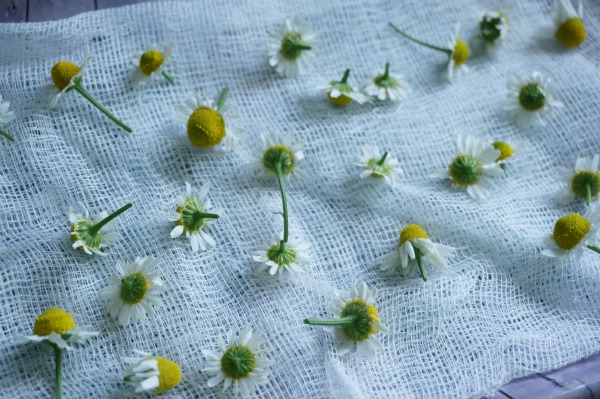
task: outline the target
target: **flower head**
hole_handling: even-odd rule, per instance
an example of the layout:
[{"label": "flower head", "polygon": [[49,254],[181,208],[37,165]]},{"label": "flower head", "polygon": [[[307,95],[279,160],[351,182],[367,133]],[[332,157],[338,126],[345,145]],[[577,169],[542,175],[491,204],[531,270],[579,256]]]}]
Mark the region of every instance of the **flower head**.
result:
[{"label": "flower head", "polygon": [[86,54],[83,60],[77,65],[67,61],[60,61],[54,65],[51,71],[51,78],[53,83],[45,86],[46,91],[49,93],[48,100],[50,107],[55,107],[61,95],[69,90],[75,84],[78,79],[80,79],[91,56],[90,54]]},{"label": "flower head", "polygon": [[380,258],[381,263],[381,269],[392,271],[401,266],[404,275],[411,275],[416,269],[424,281],[427,281],[424,269],[424,265],[428,264],[442,268],[446,268],[448,263],[447,259],[453,257],[455,249],[449,246],[433,243],[426,232],[421,226],[415,224],[411,224],[404,227],[401,231],[397,250],[394,251]]},{"label": "flower head", "polygon": [[161,50],[152,49],[142,52],[137,53],[135,57],[132,60],[132,66],[129,72],[129,77],[134,87],[138,87],[141,83],[149,81],[161,75],[163,76],[172,83],[170,76],[163,70],[169,63],[173,45],[169,44]]},{"label": "flower head", "polygon": [[479,200],[489,196],[489,190],[493,185],[492,181],[490,177],[501,175],[503,172],[496,160],[501,156],[501,152],[490,145],[479,139],[469,135],[459,135],[457,141],[458,153],[449,165],[447,171],[440,176],[450,178],[453,186],[465,188],[470,196]]},{"label": "flower head", "polygon": [[[11,121],[16,117],[13,111],[9,111],[10,105],[9,101],[4,102],[2,97],[0,94],[0,125],[7,123]],[[7,133],[1,130],[0,131],[0,135],[5,137],[11,141],[15,140]]]},{"label": "flower head", "polygon": [[564,188],[558,193],[558,198],[561,203],[565,204],[570,202],[577,198],[585,200],[588,206],[592,200],[597,200],[600,192],[600,174],[598,170],[600,155],[596,154],[592,158],[578,157],[576,161],[574,171],[567,168],[560,168],[558,172],[558,180],[566,184]]},{"label": "flower head", "polygon": [[571,0],[556,0],[553,12],[553,18],[555,26],[555,37],[559,42],[568,47],[578,47],[585,41],[587,33],[582,20],[583,16],[583,7],[581,1],[579,1],[578,10],[576,11],[571,2]]},{"label": "flower head", "polygon": [[507,82],[507,98],[504,107],[505,110],[509,111],[512,117],[516,118],[517,124],[523,127],[527,127],[535,123],[545,126],[546,122],[545,120],[552,112],[556,108],[562,107],[563,103],[555,99],[552,94],[551,80],[548,78],[543,77],[541,73],[534,71],[530,77],[522,78],[514,74]]},{"label": "flower head", "polygon": [[593,245],[593,241],[600,226],[600,208],[596,207],[590,207],[584,216],[574,213],[569,214],[558,219],[554,227],[553,233],[545,238],[545,243],[548,248],[541,253],[547,256],[553,257],[560,261],[574,253],[578,261],[586,248],[594,250],[596,252],[600,252],[599,248]]},{"label": "flower head", "polygon": [[208,387],[214,387],[223,382],[223,392],[233,385],[234,394],[240,392],[245,396],[249,396],[255,392],[257,385],[266,384],[269,373],[268,368],[273,362],[261,356],[271,349],[263,347],[265,341],[260,331],[253,332],[249,327],[244,327],[236,339],[234,330],[229,330],[225,340],[220,336],[216,338],[217,349],[206,349],[201,350],[206,360],[205,367],[202,371],[213,377],[208,380]]},{"label": "flower head", "polygon": [[402,169],[398,167],[399,161],[387,152],[382,153],[376,145],[365,145],[363,148],[363,154],[358,157],[359,161],[360,162],[355,165],[360,166],[364,169],[360,174],[360,178],[371,177],[377,179],[383,179],[389,186],[394,187],[395,183],[395,176],[403,173]]},{"label": "flower head", "polygon": [[488,49],[495,48],[498,44],[502,43],[509,29],[509,21],[507,15],[499,11],[488,11],[482,15],[479,26],[478,39],[485,43]]},{"label": "flower head", "polygon": [[324,91],[330,103],[339,106],[346,106],[353,100],[361,104],[368,101],[368,98],[347,83],[350,71],[349,69],[346,69],[342,78],[340,81],[328,81],[324,80],[324,83],[317,89]]},{"label": "flower head", "polygon": [[315,34],[311,26],[303,22],[297,17],[293,19],[286,18],[285,24],[274,32],[269,33],[269,48],[268,53],[270,65],[275,68],[278,73],[285,77],[295,77],[301,75],[306,67],[310,65],[311,50],[314,45]]},{"label": "flower head", "polygon": [[110,215],[106,212],[100,212],[93,221],[89,217],[89,213],[86,207],[82,205],[85,211],[85,215],[77,214],[71,209],[69,213],[69,219],[71,223],[71,239],[73,248],[79,249],[90,255],[96,253],[103,256],[105,254],[100,250],[114,244],[118,238],[118,234],[116,231],[116,222],[112,220],[131,207],[131,203],[126,205]]},{"label": "flower head", "polygon": [[298,167],[298,162],[304,158],[302,144],[294,141],[293,134],[287,133],[280,139],[277,134],[273,132],[269,134],[261,134],[261,138],[263,145],[263,149],[254,149],[253,154],[254,159],[250,164],[251,168],[258,171],[262,175],[271,175],[276,174],[278,163],[281,168],[281,173],[288,178],[293,174],[297,174],[301,177],[306,177],[305,172]]},{"label": "flower head", "polygon": [[448,79],[452,80],[455,74],[459,75],[468,71],[469,67],[465,64],[468,59],[470,54],[470,50],[466,42],[460,39],[460,25],[456,24],[454,32],[448,45],[451,52],[447,69],[448,75]]},{"label": "flower head", "polygon": [[384,101],[388,99],[391,101],[400,101],[406,98],[411,91],[411,87],[404,79],[401,75],[394,75],[389,72],[389,63],[386,63],[385,70],[381,72],[373,74],[361,84],[361,91],[366,95],[373,98],[376,98],[381,101]]},{"label": "flower head", "polygon": [[177,238],[183,234],[190,239],[193,253],[200,249],[205,250],[216,245],[215,240],[205,230],[219,218],[221,209],[211,209],[211,202],[207,195],[211,185],[207,183],[202,186],[199,192],[186,182],[186,188],[185,192],[177,196],[177,206],[176,211],[168,214],[168,219],[176,223],[176,227],[170,233],[171,238]]},{"label": "flower head", "polygon": [[98,296],[100,300],[108,301],[106,307],[111,316],[118,319],[119,324],[123,326],[145,319],[146,313],[154,315],[156,307],[162,306],[162,301],[158,296],[166,291],[163,282],[160,278],[156,260],[150,257],[137,257],[134,262],[129,264],[117,263],[119,275],[111,277],[110,285],[100,290]]},{"label": "flower head", "polygon": [[123,358],[124,362],[131,365],[125,371],[124,376],[124,380],[135,386],[135,392],[151,392],[160,393],[172,389],[180,382],[182,375],[180,368],[177,363],[163,357],[154,356],[149,353],[134,349],[134,352],[142,357]]},{"label": "flower head", "polygon": [[283,234],[266,243],[263,249],[254,252],[253,257],[254,261],[262,263],[258,271],[262,272],[268,269],[270,275],[278,274],[280,277],[286,269],[289,272],[298,272],[302,273],[313,262],[307,252],[310,246],[309,244],[298,237],[292,237],[286,242],[282,242]]}]

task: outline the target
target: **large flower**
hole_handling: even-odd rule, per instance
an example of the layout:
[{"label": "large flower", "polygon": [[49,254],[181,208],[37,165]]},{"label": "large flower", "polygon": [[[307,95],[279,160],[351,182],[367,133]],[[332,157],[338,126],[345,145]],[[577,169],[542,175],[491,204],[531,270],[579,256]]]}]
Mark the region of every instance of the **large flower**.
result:
[{"label": "large flower", "polygon": [[144,52],[139,52],[132,60],[132,66],[129,72],[129,77],[134,87],[138,87],[141,83],[150,81],[161,75],[167,79],[171,83],[173,83],[173,79],[168,75],[164,69],[169,63],[172,50],[172,44],[169,44],[161,50],[152,49]]},{"label": "large flower", "polygon": [[545,243],[548,248],[542,252],[545,256],[553,257],[560,261],[574,253],[578,261],[585,249],[590,249],[596,252],[600,253],[600,248],[594,245],[593,241],[600,227],[600,207],[589,207],[584,216],[574,213],[559,218],[555,224],[553,232],[544,239]]},{"label": "large flower", "polygon": [[272,175],[277,173],[277,164],[281,164],[281,173],[289,179],[292,173],[297,175],[302,178],[306,178],[307,174],[302,169],[298,168],[298,162],[304,158],[302,144],[295,142],[292,133],[287,133],[280,139],[277,134],[273,132],[269,134],[261,134],[261,138],[263,145],[263,149],[253,149],[253,156],[254,160],[248,165],[253,169],[259,172],[260,176]]},{"label": "large flower", "polygon": [[399,163],[397,159],[392,156],[387,152],[382,153],[376,145],[365,145],[363,148],[363,154],[358,157],[359,161],[356,165],[362,167],[363,169],[360,174],[360,178],[371,177],[378,179],[383,179],[389,186],[394,187],[395,185],[395,176],[403,173],[402,169],[398,166]]},{"label": "large flower", "polygon": [[91,56],[90,54],[86,54],[82,61],[77,65],[67,61],[60,61],[54,65],[51,71],[52,84],[45,85],[45,89],[48,93],[48,102],[51,107],[55,107],[61,95],[65,93],[71,89],[82,75]]},{"label": "large flower", "polygon": [[581,0],[579,1],[578,10],[576,11],[571,2],[571,0],[556,0],[553,12],[553,18],[555,26],[555,38],[564,45],[568,47],[578,47],[585,41],[587,33],[584,25],[582,21],[583,15],[583,6]]},{"label": "large flower", "polygon": [[[9,110],[10,106],[10,102],[4,102],[2,97],[0,94],[0,125],[7,123],[13,120],[15,116],[14,112]],[[0,135],[1,135],[12,141],[14,140],[9,134],[1,130],[0,131]]]},{"label": "large flower", "polygon": [[339,106],[346,106],[353,100],[361,104],[362,104],[370,100],[364,95],[347,83],[350,71],[349,69],[346,69],[342,78],[340,81],[328,81],[323,78],[323,84],[317,87],[317,89],[323,91],[330,103]]},{"label": "large flower", "polygon": [[279,274],[280,277],[285,270],[292,272],[305,272],[305,269],[313,262],[307,252],[310,246],[309,244],[298,237],[290,237],[288,242],[282,242],[283,238],[283,234],[267,243],[264,248],[253,253],[253,260],[262,263],[258,270],[260,272],[268,270],[271,275]]},{"label": "large flower", "polygon": [[311,50],[314,45],[315,34],[311,26],[303,22],[297,17],[292,20],[286,18],[285,24],[274,32],[269,33],[269,48],[268,53],[270,65],[275,68],[280,75],[287,77],[295,77],[303,73],[303,69],[310,65]]},{"label": "large flower", "polygon": [[229,331],[225,340],[220,336],[216,338],[217,350],[206,349],[201,350],[206,360],[205,367],[202,371],[213,377],[208,380],[208,387],[214,387],[223,382],[223,392],[233,385],[234,393],[240,392],[245,396],[249,396],[255,392],[258,385],[267,384],[269,372],[268,368],[273,362],[260,356],[271,349],[262,347],[265,342],[261,332],[257,331],[253,332],[249,327],[243,327],[236,340],[234,329]]},{"label": "large flower", "polygon": [[558,180],[566,184],[563,189],[559,191],[558,198],[561,203],[566,204],[577,198],[585,200],[588,206],[594,200],[598,200],[598,195],[600,191],[600,174],[598,171],[598,166],[600,159],[600,155],[596,154],[592,158],[578,157],[576,161],[574,170],[562,167],[558,171]]},{"label": "large flower", "polygon": [[94,220],[90,220],[87,208],[81,204],[85,211],[85,215],[75,213],[71,208],[68,216],[71,223],[71,239],[73,248],[79,249],[90,255],[95,254],[104,255],[102,249],[114,244],[118,238],[118,234],[116,231],[116,223],[114,219],[132,206],[130,203],[109,215],[107,212],[101,212],[96,216]]},{"label": "large flower", "polygon": [[410,85],[405,81],[401,75],[394,75],[389,72],[389,63],[386,63],[384,71],[372,74],[360,86],[361,91],[372,98],[376,98],[381,101],[384,101],[388,99],[391,101],[399,101],[405,99],[411,91]]},{"label": "large flower", "polygon": [[155,356],[149,353],[134,349],[134,352],[141,357],[124,357],[123,361],[130,365],[125,371],[124,376],[124,380],[135,386],[135,392],[144,392],[161,393],[173,388],[180,382],[182,375],[180,368],[177,363],[163,357]]}]

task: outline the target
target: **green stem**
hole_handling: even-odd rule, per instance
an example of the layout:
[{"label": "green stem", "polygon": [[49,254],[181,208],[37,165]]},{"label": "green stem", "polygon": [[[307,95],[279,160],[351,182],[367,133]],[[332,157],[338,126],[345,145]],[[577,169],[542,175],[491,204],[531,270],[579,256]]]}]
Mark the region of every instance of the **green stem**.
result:
[{"label": "green stem", "polygon": [[354,321],[354,316],[346,316],[346,317],[334,319],[316,319],[310,318],[304,319],[304,323],[311,325],[322,325],[326,326],[333,325],[351,325]]},{"label": "green stem", "polygon": [[163,71],[161,71],[162,76],[166,78],[171,84],[174,84],[174,80],[167,72]]},{"label": "green stem", "polygon": [[419,44],[424,46],[447,54],[450,56],[452,55],[452,51],[451,50],[436,46],[430,44],[419,40],[409,35],[402,31],[390,22],[390,23],[387,24],[396,31],[408,39]]},{"label": "green stem", "polygon": [[503,163],[502,163],[498,166],[504,171],[506,171],[506,165]]},{"label": "green stem", "polygon": [[288,239],[288,216],[286,196],[284,184],[283,177],[281,169],[281,161],[276,162],[276,172],[278,180],[280,190],[282,198],[283,213],[284,223],[284,235],[283,239],[280,243],[283,249],[283,243],[287,243]]},{"label": "green stem", "polygon": [[351,69],[346,69],[342,78],[340,82],[341,83],[346,84],[349,76],[350,70]]},{"label": "green stem", "polygon": [[591,202],[591,188],[590,184],[586,184],[586,204],[589,206]]},{"label": "green stem", "polygon": [[55,344],[51,344],[54,350],[55,356],[55,385],[56,399],[63,399],[62,386],[62,350]]},{"label": "green stem", "polygon": [[132,129],[119,120],[101,105],[90,95],[82,85],[78,79],[71,88],[78,92],[98,109],[114,122],[127,132],[131,133]]},{"label": "green stem", "polygon": [[96,224],[89,228],[89,233],[90,235],[94,235],[98,233],[101,229],[103,227],[108,223],[121,214],[133,206],[129,203],[124,206],[111,214]]},{"label": "green stem", "polygon": [[591,250],[600,254],[600,248],[596,246],[592,245],[587,245],[587,249],[588,248]]},{"label": "green stem", "polygon": [[228,95],[229,90],[226,86],[221,92],[220,95],[216,110],[218,111],[216,112],[220,112],[223,107],[224,106]]},{"label": "green stem", "polygon": [[8,140],[13,141],[14,141],[13,137],[11,136],[7,133],[1,130],[0,131],[0,135],[1,135],[7,138]]},{"label": "green stem", "polygon": [[413,247],[415,251],[415,254],[419,270],[419,272],[424,282],[425,281],[426,283],[427,279],[422,263],[422,254],[420,249],[415,247]]},{"label": "green stem", "polygon": [[381,78],[382,80],[387,79],[388,79],[389,75],[389,62],[387,62],[385,66],[385,71],[382,77]]},{"label": "green stem", "polygon": [[302,43],[294,43],[293,46],[294,49],[301,50],[311,50],[312,48],[312,47]]},{"label": "green stem", "polygon": [[199,218],[204,219],[208,218],[211,219],[218,219],[220,216],[218,214],[206,213],[201,212],[197,212]]},{"label": "green stem", "polygon": [[384,164],[385,160],[388,155],[388,152],[385,152],[381,159],[376,163],[381,166],[382,165]]}]

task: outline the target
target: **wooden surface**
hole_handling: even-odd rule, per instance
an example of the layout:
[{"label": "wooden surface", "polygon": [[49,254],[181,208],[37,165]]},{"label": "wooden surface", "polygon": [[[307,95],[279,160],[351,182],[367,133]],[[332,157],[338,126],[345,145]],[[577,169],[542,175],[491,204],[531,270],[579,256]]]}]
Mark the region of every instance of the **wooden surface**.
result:
[{"label": "wooden surface", "polygon": [[[536,374],[514,380],[506,384],[493,396],[486,399],[600,399],[600,353],[560,369]],[[55,20],[69,17],[84,12],[144,2],[154,0],[0,0],[0,23],[9,22],[34,22]]]}]

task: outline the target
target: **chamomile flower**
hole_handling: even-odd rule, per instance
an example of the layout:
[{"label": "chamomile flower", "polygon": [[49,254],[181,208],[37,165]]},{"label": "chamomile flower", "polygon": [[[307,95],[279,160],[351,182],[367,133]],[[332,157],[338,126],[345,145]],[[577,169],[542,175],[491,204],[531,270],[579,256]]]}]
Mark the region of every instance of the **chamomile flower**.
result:
[{"label": "chamomile flower", "polygon": [[[10,106],[10,102],[6,101],[4,102],[2,97],[0,94],[0,125],[7,123],[14,120],[15,116],[14,112],[9,110]],[[0,134],[9,140],[14,142],[14,139],[7,133],[0,129]]]},{"label": "chamomile flower", "polygon": [[563,107],[563,103],[554,98],[550,79],[543,77],[540,72],[534,71],[529,77],[523,78],[517,75],[511,76],[507,82],[507,98],[504,107],[516,121],[519,126],[523,127],[527,127],[536,123],[542,126],[546,126],[546,120],[555,109]]},{"label": "chamomile flower", "polygon": [[430,240],[428,235],[424,229],[420,226],[415,224],[410,224],[403,228],[400,234],[398,249],[380,258],[381,265],[381,269],[392,271],[401,266],[404,275],[411,275],[416,269],[424,281],[428,281],[425,274],[424,265],[429,264],[441,268],[447,267],[448,263],[448,259],[454,256],[455,249],[450,246],[434,243]]},{"label": "chamomile flower", "polygon": [[588,206],[593,200],[597,200],[600,189],[600,175],[598,168],[600,157],[597,153],[593,158],[578,157],[576,161],[574,170],[562,167],[558,171],[558,180],[566,184],[562,190],[558,194],[558,198],[561,203],[566,204],[577,198],[585,200]]},{"label": "chamomile flower", "polygon": [[178,106],[174,115],[176,121],[180,123],[186,127],[187,135],[192,144],[205,148],[209,148],[221,144],[222,148],[226,151],[236,148],[236,136],[242,129],[232,126],[232,122],[239,117],[235,111],[235,104],[231,102],[226,103],[229,90],[226,88],[221,91],[218,103],[215,105],[212,99],[205,97],[201,97],[197,92],[191,92],[185,103]]},{"label": "chamomile flower", "polygon": [[270,348],[264,347],[265,341],[260,331],[253,332],[249,327],[243,327],[236,340],[234,329],[229,331],[225,340],[219,335],[216,340],[217,349],[203,349],[202,353],[206,359],[205,367],[202,371],[213,377],[208,380],[207,386],[212,388],[223,382],[223,392],[232,387],[235,394],[240,393],[244,396],[251,396],[256,390],[258,385],[267,384],[269,372],[268,367],[274,363],[260,355],[270,352]]},{"label": "chamomile flower", "polygon": [[496,161],[501,156],[501,152],[482,140],[469,135],[459,135],[457,141],[458,153],[448,166],[447,171],[440,175],[440,177],[449,177],[453,186],[458,187],[465,188],[470,196],[475,199],[480,200],[486,198],[489,194],[489,190],[493,187],[493,183],[490,177],[503,175],[503,171],[500,166]]},{"label": "chamomile flower", "polygon": [[268,53],[270,65],[275,68],[278,73],[285,77],[295,77],[301,75],[306,67],[310,66],[311,50],[314,45],[315,35],[312,28],[309,24],[302,22],[297,16],[293,19],[286,18],[285,24],[274,32],[269,33],[269,48]]},{"label": "chamomile flower", "polygon": [[173,388],[180,382],[182,375],[179,365],[171,360],[138,350],[134,348],[134,352],[140,357],[124,357],[123,361],[130,365],[124,372],[124,381],[131,383],[135,388],[135,392],[161,393]]},{"label": "chamomile flower", "polygon": [[106,307],[112,318],[117,318],[120,325],[124,326],[144,319],[147,313],[151,315],[155,315],[155,308],[162,306],[162,301],[158,296],[166,291],[163,282],[159,276],[159,271],[156,260],[150,257],[137,257],[133,263],[125,264],[117,261],[117,269],[120,274],[110,278],[110,285],[100,290],[98,296],[100,300],[108,301]]},{"label": "chamomile flower", "polygon": [[172,50],[172,44],[169,44],[161,50],[152,49],[142,52],[137,53],[135,57],[132,61],[132,66],[129,72],[129,77],[134,87],[138,87],[141,83],[150,81],[161,75],[171,83],[173,83],[173,79],[164,69],[169,63]]},{"label": "chamomile flower", "polygon": [[555,224],[554,229],[552,234],[547,236],[544,241],[548,248],[541,253],[546,256],[556,258],[557,262],[563,260],[574,253],[578,261],[586,248],[594,251],[600,254],[600,248],[592,243],[600,227],[600,207],[589,207],[584,216],[574,213],[559,218]]},{"label": "chamomile flower", "polygon": [[83,251],[89,255],[95,254],[104,255],[102,249],[114,244],[118,240],[118,235],[116,231],[116,223],[112,220],[133,206],[131,204],[127,204],[110,215],[106,212],[102,212],[97,215],[94,220],[90,220],[88,211],[86,207],[82,205],[85,210],[85,215],[76,213],[71,209],[68,216],[71,223],[71,239],[73,248]]},{"label": "chamomile flower", "polygon": [[556,0],[552,16],[555,24],[555,37],[559,42],[568,47],[578,47],[585,41],[587,33],[584,25],[582,21],[583,15],[583,8],[581,0],[579,0],[577,12],[570,1],[572,0]]},{"label": "chamomile flower", "polygon": [[280,169],[281,174],[288,179],[292,174],[296,174],[301,178],[306,178],[307,174],[302,169],[298,167],[298,162],[304,158],[302,144],[295,141],[292,133],[287,133],[280,138],[276,133],[272,132],[268,134],[261,134],[261,140],[264,148],[253,150],[253,160],[249,165],[250,168],[258,172],[261,177],[277,174],[278,164]]},{"label": "chamomile flower", "polygon": [[211,185],[207,183],[202,186],[199,192],[186,182],[186,188],[185,192],[177,196],[177,207],[175,211],[168,214],[169,220],[176,223],[176,227],[170,233],[171,238],[176,238],[184,234],[190,241],[192,247],[192,251],[196,252],[200,249],[204,251],[211,247],[215,247],[216,243],[212,236],[207,233],[206,229],[216,221],[219,217],[221,210],[211,208],[211,202],[207,195]]},{"label": "chamomile flower", "polygon": [[359,353],[366,357],[371,358],[384,349],[376,335],[378,331],[387,332],[387,328],[381,323],[378,311],[375,305],[377,290],[373,289],[369,290],[366,283],[353,281],[349,299],[338,294],[332,305],[332,312],[340,317],[336,319],[304,319],[305,324],[313,325],[334,326],[334,336],[339,349],[339,355],[348,354],[356,346]]},{"label": "chamomile flower", "polygon": [[482,14],[480,19],[479,30],[476,35],[476,41],[479,43],[484,44],[487,50],[490,51],[495,49],[502,43],[508,32],[509,28],[509,21],[507,15],[500,11],[489,11]]},{"label": "chamomile flower", "polygon": [[361,84],[360,89],[364,94],[372,98],[376,98],[380,101],[384,101],[388,99],[391,101],[400,101],[406,98],[411,91],[410,85],[405,81],[401,75],[394,75],[389,72],[389,63],[386,63],[384,71],[373,74]]},{"label": "chamomile flower", "polygon": [[324,92],[329,102],[337,106],[346,106],[354,100],[360,104],[366,103],[369,99],[364,95],[348,84],[348,79],[350,70],[346,69],[342,78],[340,81],[328,81],[324,80],[323,84],[316,88]]},{"label": "chamomile flower", "polygon": [[399,162],[387,152],[382,153],[376,145],[365,145],[363,148],[363,154],[358,157],[359,162],[355,165],[362,167],[363,171],[359,174],[360,178],[371,177],[377,179],[383,179],[389,186],[394,187],[395,183],[395,176],[403,173],[402,169],[398,167]]},{"label": "chamomile flower", "polygon": [[518,142],[510,144],[510,143],[502,141],[495,141],[491,144],[496,150],[500,151],[500,154],[496,160],[496,162],[504,171],[507,163],[512,161],[514,155],[522,150],[522,143]]},{"label": "chamomile flower", "polygon": [[262,249],[254,252],[253,257],[254,261],[262,263],[258,270],[260,273],[268,270],[270,275],[282,275],[284,271],[304,273],[312,262],[310,255],[308,254],[309,244],[298,237],[292,237],[286,242],[282,242],[284,237],[281,235],[268,242]]}]

